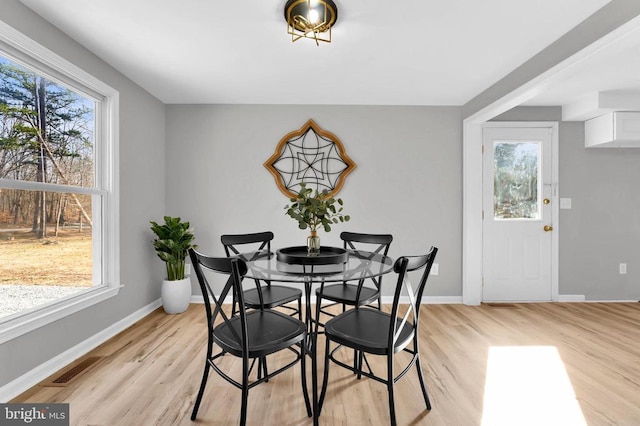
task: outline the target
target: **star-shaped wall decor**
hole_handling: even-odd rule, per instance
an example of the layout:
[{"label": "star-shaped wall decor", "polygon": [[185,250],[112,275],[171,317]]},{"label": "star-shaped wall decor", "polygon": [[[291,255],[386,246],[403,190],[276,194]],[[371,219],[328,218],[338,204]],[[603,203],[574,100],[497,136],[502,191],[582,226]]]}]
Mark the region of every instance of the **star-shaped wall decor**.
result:
[{"label": "star-shaped wall decor", "polygon": [[300,183],[305,182],[306,186],[319,191],[327,191],[328,195],[332,196],[338,193],[344,184],[346,176],[355,169],[356,165],[345,152],[343,144],[335,135],[320,128],[311,118],[298,130],[290,132],[281,139],[273,155],[263,164],[274,177],[280,190],[290,198],[295,197],[300,189]]}]

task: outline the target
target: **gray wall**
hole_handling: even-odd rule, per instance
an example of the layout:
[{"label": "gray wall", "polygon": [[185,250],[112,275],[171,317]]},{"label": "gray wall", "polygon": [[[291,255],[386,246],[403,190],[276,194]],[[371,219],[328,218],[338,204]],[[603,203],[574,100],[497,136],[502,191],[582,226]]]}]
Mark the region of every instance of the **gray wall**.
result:
[{"label": "gray wall", "polygon": [[148,220],[162,217],[165,206],[165,172],[164,133],[165,111],[164,105],[29,10],[16,0],[3,0],[0,10],[0,19],[119,91],[120,97],[120,276],[123,286],[118,296],[0,345],[0,387],[120,320],[135,311],[157,299],[163,272],[161,263],[155,261],[150,242],[152,237],[148,228]]},{"label": "gray wall", "polygon": [[[559,289],[561,295],[585,295],[587,300],[640,300],[640,188],[640,149],[604,148],[584,148],[584,122],[559,122],[559,181],[560,197],[572,199],[572,210],[560,210],[559,243]],[[560,107],[518,107],[497,117],[492,121],[559,121],[562,117]],[[619,263],[627,263],[628,271],[626,275],[619,275]]]},{"label": "gray wall", "polygon": [[[281,138],[288,132],[299,129],[310,117],[322,128],[333,133],[341,140],[357,167],[348,177],[339,195],[345,202],[345,211],[353,217],[349,223],[336,225],[330,234],[319,232],[323,245],[340,245],[340,231],[391,233],[395,238],[390,251],[391,256],[424,253],[432,244],[440,248],[437,261],[440,265],[440,275],[432,277],[426,295],[461,296],[461,204],[462,194],[461,145],[462,141],[460,107],[263,106],[203,105],[169,105],[167,109],[167,157],[170,161],[167,170],[167,205],[169,214],[182,216],[193,224],[200,249],[213,255],[224,255],[220,242],[220,234],[272,230],[275,234],[275,247],[305,244],[308,231],[298,230],[296,221],[285,215],[284,207],[288,202],[263,164],[272,154]],[[194,286],[194,294],[201,292]]]}]

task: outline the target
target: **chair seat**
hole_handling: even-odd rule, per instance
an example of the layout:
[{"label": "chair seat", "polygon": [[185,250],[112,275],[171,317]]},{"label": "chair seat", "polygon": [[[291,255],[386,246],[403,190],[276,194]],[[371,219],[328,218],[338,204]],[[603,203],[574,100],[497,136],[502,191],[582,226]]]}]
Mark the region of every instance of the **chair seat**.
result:
[{"label": "chair seat", "polygon": [[[349,305],[355,305],[358,287],[357,285],[347,284],[336,284],[332,285],[324,286],[322,293],[322,298],[336,302]],[[378,293],[377,289],[363,286],[360,293],[359,304],[364,305],[369,304],[378,299]],[[316,289],[316,296],[320,297],[320,289]]]},{"label": "chair seat", "polygon": [[[270,308],[294,301],[295,301],[302,297],[302,292],[300,289],[284,286],[273,285],[269,286],[264,286],[261,288],[263,299],[264,308]],[[258,290],[254,288],[243,292],[246,306],[252,308],[260,308],[260,300]]]},{"label": "chair seat", "polygon": [[[325,323],[325,333],[327,337],[339,344],[369,353],[383,355],[387,354],[390,323],[391,317],[388,313],[373,309],[365,308],[348,310]],[[395,345],[394,352],[400,351],[410,343],[414,334],[414,327],[406,322]],[[397,327],[401,323],[399,319]]]},{"label": "chair seat", "polygon": [[[304,339],[306,328],[304,323],[292,317],[273,310],[265,310],[263,311],[254,311],[246,313],[249,358],[263,357],[300,342]],[[213,336],[217,344],[221,346],[225,351],[242,358],[242,346],[232,329],[241,337],[241,317],[236,316],[214,328]]]}]

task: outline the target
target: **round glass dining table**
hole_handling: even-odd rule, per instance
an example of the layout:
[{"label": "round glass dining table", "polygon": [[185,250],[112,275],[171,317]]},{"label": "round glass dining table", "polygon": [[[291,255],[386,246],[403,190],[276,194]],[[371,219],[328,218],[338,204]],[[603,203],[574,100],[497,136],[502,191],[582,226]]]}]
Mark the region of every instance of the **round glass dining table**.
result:
[{"label": "round glass dining table", "polygon": [[337,263],[322,262],[322,249],[320,254],[316,256],[303,256],[286,261],[278,260],[276,253],[268,251],[258,251],[240,254],[239,257],[245,261],[248,270],[245,276],[249,278],[282,282],[317,283],[331,283],[347,281],[355,281],[384,275],[393,269],[393,258],[377,253],[360,250],[346,250],[346,261]]},{"label": "round glass dining table", "polygon": [[[317,352],[318,318],[314,318],[311,309],[311,295],[313,284],[319,285],[321,293],[325,283],[332,283],[349,281],[354,282],[387,274],[393,270],[394,262],[392,258],[379,253],[360,250],[347,250],[336,248],[322,248],[318,255],[306,255],[306,247],[292,247],[273,252],[264,250],[240,254],[238,257],[245,261],[247,268],[246,278],[278,282],[297,283],[304,286],[305,302],[305,322],[307,326],[307,353],[311,356],[312,366],[313,423],[317,426],[319,414],[317,383],[318,379],[317,364]],[[283,256],[284,250],[293,249],[293,253],[297,252],[298,256]],[[338,252],[342,257],[337,259],[333,256]],[[316,308],[316,315],[320,312]]]}]

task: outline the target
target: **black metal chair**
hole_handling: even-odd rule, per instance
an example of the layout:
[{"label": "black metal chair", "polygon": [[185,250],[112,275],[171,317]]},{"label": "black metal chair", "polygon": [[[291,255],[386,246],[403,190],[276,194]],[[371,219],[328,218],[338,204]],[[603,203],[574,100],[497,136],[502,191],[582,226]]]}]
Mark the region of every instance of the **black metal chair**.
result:
[{"label": "black metal chair", "polygon": [[[227,381],[242,390],[240,425],[246,425],[248,396],[249,390],[300,362],[302,389],[308,416],[312,416],[311,408],[306,384],[305,363],[306,354],[305,350],[306,326],[300,320],[271,309],[246,310],[241,283],[242,278],[247,271],[247,267],[243,259],[208,257],[190,248],[189,253],[203,296],[207,318],[208,332],[207,352],[203,376],[190,420],[195,420],[205,389],[210,369],[214,370]],[[261,361],[267,356],[288,348],[296,357],[272,373],[258,372],[257,379],[250,382],[249,377],[257,359],[259,371],[262,365]],[[234,379],[217,365],[216,360],[228,354],[242,359],[242,377],[239,381]],[[205,276],[205,270],[230,275],[219,296],[215,296]],[[238,305],[238,312],[236,316],[227,316],[223,310],[222,303],[230,290],[235,294]],[[220,347],[220,351],[214,354],[214,344]],[[223,320],[215,325],[219,314]]]},{"label": "black metal chair", "polygon": [[[325,357],[325,368],[322,389],[318,405],[321,409],[326,394],[329,371],[329,367],[332,362],[357,374],[358,379],[363,375],[387,385],[391,425],[396,425],[394,401],[394,384],[401,378],[415,365],[417,370],[423,396],[427,410],[432,410],[424,380],[420,362],[419,341],[419,324],[420,302],[430,271],[438,250],[433,246],[426,255],[399,258],[394,265],[394,272],[398,274],[391,314],[375,309],[358,306],[329,320],[325,325],[326,348]],[[367,370],[363,371],[362,355],[358,365],[352,366],[338,360],[335,355],[343,346],[362,353],[385,356],[387,367],[386,377],[374,374],[368,360],[364,358]],[[394,354],[403,351],[411,354],[411,358],[404,369],[397,375],[394,374]],[[404,294],[408,295],[409,302],[406,311],[399,316],[400,297]],[[411,283],[409,276],[414,273],[420,276],[416,286]],[[330,351],[331,342],[338,343],[337,347]]]},{"label": "black metal chair", "polygon": [[[301,310],[302,289],[278,285],[272,285],[270,281],[264,281],[255,279],[255,288],[243,291],[244,299],[246,307],[255,309],[281,307],[292,311],[291,315],[297,315],[300,320],[302,309]],[[221,241],[224,247],[227,257],[241,254],[241,252],[238,246],[243,246],[243,251],[248,252],[262,250],[271,250],[270,244],[274,237],[273,232],[259,232],[261,233],[239,234],[229,234],[221,236]],[[232,315],[235,315],[237,302],[234,298],[233,302]],[[297,309],[286,304],[297,300]]]},{"label": "black metal chair", "polygon": [[[317,313],[316,317],[319,321],[319,312],[332,317],[336,316],[325,308],[342,303],[342,311],[344,312],[347,306],[369,305],[377,300],[378,310],[381,306],[381,289],[382,276],[369,279],[374,286],[366,286],[364,278],[360,280],[355,284],[351,284],[347,282],[325,286],[316,290]],[[340,237],[343,241],[343,245],[345,249],[363,249],[378,254],[387,255],[393,236],[389,234],[368,234],[348,232],[341,232]],[[325,299],[333,302],[323,307],[321,304],[321,299]]]}]

